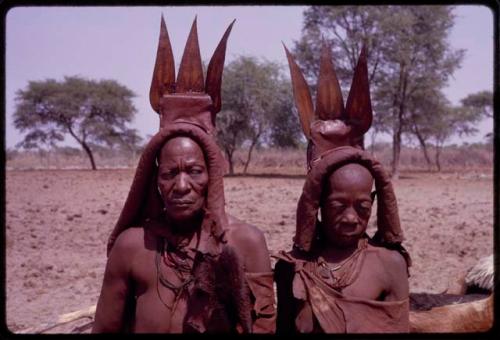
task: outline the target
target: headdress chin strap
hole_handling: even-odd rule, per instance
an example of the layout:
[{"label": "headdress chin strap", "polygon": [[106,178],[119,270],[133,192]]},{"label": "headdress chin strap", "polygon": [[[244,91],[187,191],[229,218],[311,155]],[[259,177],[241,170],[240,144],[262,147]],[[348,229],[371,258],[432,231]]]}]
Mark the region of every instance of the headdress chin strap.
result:
[{"label": "headdress chin strap", "polygon": [[396,199],[390,179],[380,163],[367,152],[351,146],[343,146],[327,151],[316,159],[306,179],[301,197],[298,202],[296,224],[296,233],[294,239],[294,247],[307,252],[311,250],[316,234],[316,226],[318,210],[320,206],[321,195],[325,179],[339,167],[348,163],[358,163],[366,167],[374,177],[378,201],[377,206],[377,231],[373,238],[378,243],[385,245],[391,245],[400,244],[403,240],[403,233],[400,226]]},{"label": "headdress chin strap", "polygon": [[137,226],[149,219],[154,219],[159,217],[162,211],[163,204],[157,190],[157,166],[156,159],[161,148],[167,140],[176,136],[183,136],[191,138],[199,144],[204,153],[209,175],[209,180],[206,201],[206,211],[213,223],[208,226],[211,235],[218,240],[222,239],[227,225],[227,219],[224,209],[224,190],[223,186],[224,162],[222,155],[212,136],[208,134],[197,125],[187,122],[174,122],[159,131],[149,142],[142,153],[131,188],[119,218],[108,240],[107,249],[108,256],[118,235],[124,230],[132,226]]}]

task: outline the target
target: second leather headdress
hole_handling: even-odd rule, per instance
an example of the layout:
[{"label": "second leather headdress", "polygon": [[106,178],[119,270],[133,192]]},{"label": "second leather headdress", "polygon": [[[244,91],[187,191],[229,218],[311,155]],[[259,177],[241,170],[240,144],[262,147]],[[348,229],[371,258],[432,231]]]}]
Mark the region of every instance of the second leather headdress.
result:
[{"label": "second leather headdress", "polygon": [[301,71],[290,52],[285,47],[290,69],[295,103],[298,110],[303,131],[308,141],[307,160],[308,173],[297,208],[296,231],[294,238],[294,248],[308,252],[312,250],[317,233],[316,231],[322,191],[326,180],[336,169],[348,163],[358,163],[366,167],[374,177],[378,204],[377,209],[377,231],[373,237],[374,241],[389,247],[399,245],[403,240],[403,233],[400,226],[396,199],[390,178],[380,163],[364,150],[363,137],[372,124],[372,111],[367,68],[366,49],[362,48],[354,73],[352,84],[345,106],[337,77],[333,65],[330,48],[323,44],[321,54],[320,69],[317,86],[316,104],[314,108],[309,88]]}]

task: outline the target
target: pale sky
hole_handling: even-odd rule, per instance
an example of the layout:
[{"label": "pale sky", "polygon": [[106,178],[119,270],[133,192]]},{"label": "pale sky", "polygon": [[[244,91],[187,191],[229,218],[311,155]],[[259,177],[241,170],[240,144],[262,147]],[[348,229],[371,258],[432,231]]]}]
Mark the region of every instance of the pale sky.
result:
[{"label": "pale sky", "polygon": [[[6,79],[6,133],[5,137],[6,147],[10,148],[22,140],[22,136],[12,125],[15,91],[25,88],[30,80],[44,80],[50,77],[61,81],[65,75],[78,75],[93,79],[114,79],[138,94],[133,100],[138,112],[132,126],[138,129],[143,138],[158,131],[158,117],[149,104],[149,91],[158,40],[161,13],[163,14],[167,25],[176,63],[179,63],[193,19],[197,15],[199,41],[202,58],[208,61],[225,30],[232,20],[236,19],[227,45],[226,64],[239,55],[251,55],[281,63],[287,72],[286,58],[281,41],[290,47],[300,36],[304,6],[194,6],[172,7],[20,7],[11,9],[6,16]],[[454,48],[463,48],[467,50],[461,69],[455,72],[445,93],[452,104],[458,104],[460,99],[469,94],[483,90],[493,91],[493,14],[486,6],[457,6],[456,23],[450,38],[450,45]],[[490,118],[479,125],[481,131],[473,138],[463,139],[469,142],[482,141],[484,134],[493,130],[493,122]],[[450,142],[459,143],[457,138]],[[69,145],[77,146],[73,141]]]}]

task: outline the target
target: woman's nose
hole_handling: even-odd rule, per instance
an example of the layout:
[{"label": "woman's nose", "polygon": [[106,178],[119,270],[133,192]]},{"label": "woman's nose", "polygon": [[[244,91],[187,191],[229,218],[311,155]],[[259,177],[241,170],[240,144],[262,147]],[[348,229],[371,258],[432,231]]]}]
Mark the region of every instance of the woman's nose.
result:
[{"label": "woman's nose", "polygon": [[358,218],[357,214],[354,209],[355,208],[350,207],[345,210],[343,215],[342,222],[347,223],[356,223],[358,222]]},{"label": "woman's nose", "polygon": [[186,174],[182,172],[180,172],[176,177],[176,179],[174,187],[174,191],[178,194],[184,194],[190,191],[190,188],[189,181]]}]

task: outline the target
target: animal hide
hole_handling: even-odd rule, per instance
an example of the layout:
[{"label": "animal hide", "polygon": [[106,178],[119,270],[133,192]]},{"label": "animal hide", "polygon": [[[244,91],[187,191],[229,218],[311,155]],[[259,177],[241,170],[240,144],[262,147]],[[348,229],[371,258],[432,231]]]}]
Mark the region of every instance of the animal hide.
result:
[{"label": "animal hide", "polygon": [[454,333],[477,332],[485,332],[490,330],[493,325],[493,293],[486,298],[471,302],[455,304],[432,308],[430,311],[410,312],[410,333]]},{"label": "animal hide", "polygon": [[454,304],[458,304],[475,301],[486,298],[490,295],[488,294],[469,294],[465,295],[445,294],[417,293],[410,293],[410,311],[426,311],[431,309],[435,307],[439,307]]},{"label": "animal hide", "polygon": [[492,293],[494,290],[494,273],[493,258],[493,254],[489,255],[491,256],[484,257],[480,259],[476,265],[469,270],[465,278],[465,283],[467,287],[466,294],[475,293]]},{"label": "animal hide", "polygon": [[193,289],[188,304],[188,309],[186,319],[186,332],[234,332],[238,330],[245,333],[252,332],[250,291],[245,281],[243,269],[234,250],[226,244],[219,256],[212,256],[208,254],[197,254],[203,257],[195,266],[193,275],[195,279]]},{"label": "animal hide", "polygon": [[410,293],[410,332],[414,333],[463,332],[484,332],[490,330],[493,324],[493,302],[494,280],[493,255],[483,258],[473,267],[467,273],[464,278],[459,279],[465,285],[458,290],[466,293],[462,295],[454,294],[444,294]]}]

